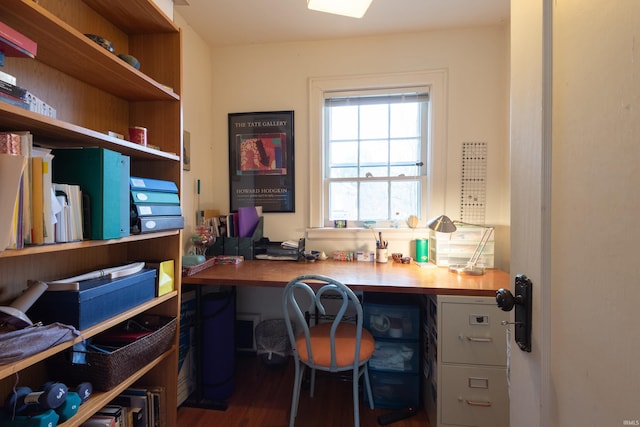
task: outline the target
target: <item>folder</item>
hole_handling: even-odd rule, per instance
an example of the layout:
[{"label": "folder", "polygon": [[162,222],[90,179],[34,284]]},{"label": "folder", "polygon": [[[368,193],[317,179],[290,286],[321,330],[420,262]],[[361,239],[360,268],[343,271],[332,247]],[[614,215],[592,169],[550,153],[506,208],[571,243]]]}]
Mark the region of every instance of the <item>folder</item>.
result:
[{"label": "folder", "polygon": [[133,203],[158,204],[180,204],[178,193],[173,193],[150,191],[144,191],[132,190],[131,193]]},{"label": "folder", "polygon": [[165,205],[159,204],[155,205],[137,204],[132,204],[131,211],[131,217],[133,218],[149,216],[167,216],[182,215],[181,205]]},{"label": "folder", "polygon": [[182,229],[184,228],[184,217],[180,216],[162,216],[158,217],[138,217],[133,225],[132,223],[131,232],[134,234],[154,232],[165,230]]},{"label": "folder", "polygon": [[178,189],[175,183],[171,181],[137,177],[131,176],[129,181],[131,190],[148,191],[157,191],[162,192],[177,193]]},{"label": "folder", "polygon": [[121,174],[120,181],[120,207],[121,205],[120,214],[120,237],[125,237],[130,235],[130,213],[128,209],[122,207],[129,207],[129,195],[130,165],[130,156],[120,155],[120,170]]},{"label": "folder", "polygon": [[82,192],[88,195],[90,216],[90,236],[84,236],[92,239],[101,240],[121,237],[121,210],[123,209],[128,216],[129,210],[129,204],[121,205],[121,188],[122,169],[121,154],[107,149],[94,147],[88,147],[79,149],[54,149],[54,178],[56,182],[80,185]]}]

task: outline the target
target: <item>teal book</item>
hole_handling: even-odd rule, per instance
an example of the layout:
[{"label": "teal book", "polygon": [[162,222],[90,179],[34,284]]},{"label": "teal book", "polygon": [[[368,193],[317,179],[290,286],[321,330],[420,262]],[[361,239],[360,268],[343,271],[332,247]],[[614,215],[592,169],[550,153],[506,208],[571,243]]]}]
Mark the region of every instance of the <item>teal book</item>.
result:
[{"label": "teal book", "polygon": [[131,193],[133,203],[154,204],[179,204],[180,203],[178,194],[174,193],[151,191],[142,191],[132,190]]},{"label": "teal book", "polygon": [[121,199],[123,173],[121,173],[122,161],[120,153],[103,148],[89,147],[74,149],[74,148],[54,150],[53,174],[54,182],[79,185],[83,194],[89,195],[89,204],[88,215],[90,235],[84,237],[95,240],[103,240],[121,237],[121,210],[129,211],[129,205],[122,206]]}]

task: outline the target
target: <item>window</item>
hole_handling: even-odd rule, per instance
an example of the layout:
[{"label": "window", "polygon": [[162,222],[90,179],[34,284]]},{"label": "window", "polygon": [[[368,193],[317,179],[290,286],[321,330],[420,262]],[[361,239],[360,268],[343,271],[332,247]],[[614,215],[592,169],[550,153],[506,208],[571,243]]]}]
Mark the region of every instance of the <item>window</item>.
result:
[{"label": "window", "polygon": [[428,87],[412,89],[385,89],[378,91],[359,91],[348,93],[325,92],[323,144],[326,157],[324,179],[327,190],[324,216],[328,222],[338,219],[347,219],[350,223],[358,225],[367,219],[387,223],[413,215],[420,217],[425,209],[422,196],[426,181],[428,104]]},{"label": "window", "polygon": [[367,220],[376,220],[379,227],[392,226],[397,212],[402,220],[413,214],[420,218],[420,226],[424,226],[427,219],[444,211],[444,197],[446,138],[446,71],[428,71],[422,72],[347,77],[310,79],[310,227],[333,227],[333,219],[347,219],[350,227],[360,225]]}]

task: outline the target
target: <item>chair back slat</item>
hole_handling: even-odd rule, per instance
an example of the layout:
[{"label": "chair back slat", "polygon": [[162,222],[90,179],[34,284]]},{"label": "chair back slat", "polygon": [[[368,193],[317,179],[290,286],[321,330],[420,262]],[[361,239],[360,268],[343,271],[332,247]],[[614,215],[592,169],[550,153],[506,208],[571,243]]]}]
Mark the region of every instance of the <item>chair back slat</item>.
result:
[{"label": "chair back slat", "polygon": [[[309,326],[305,318],[305,313],[314,308],[323,316],[327,315],[327,308],[323,300],[327,295],[331,295],[333,300],[338,302],[337,312],[333,313],[330,331],[330,346],[331,364],[328,368],[332,371],[339,370],[337,362],[336,332],[343,321],[355,321],[356,331],[356,343],[354,351],[354,361],[353,366],[347,369],[351,369],[358,366],[359,362],[360,346],[363,319],[362,306],[357,296],[349,287],[334,279],[320,275],[303,275],[295,278],[289,282],[285,288],[282,303],[284,313],[291,313],[305,335],[306,349],[310,366],[316,364],[313,353]],[[293,325],[291,316],[285,316],[285,321],[295,357],[299,357]],[[346,316],[348,307],[353,307],[356,315]],[[303,311],[304,303],[307,297],[310,301],[307,309]],[[312,286],[317,287],[316,292]]]}]

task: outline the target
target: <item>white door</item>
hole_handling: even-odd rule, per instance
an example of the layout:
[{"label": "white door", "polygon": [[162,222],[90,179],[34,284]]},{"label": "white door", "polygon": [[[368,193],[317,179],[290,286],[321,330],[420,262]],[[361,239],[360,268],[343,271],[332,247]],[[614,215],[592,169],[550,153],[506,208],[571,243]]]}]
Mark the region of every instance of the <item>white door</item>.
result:
[{"label": "white door", "polygon": [[510,426],[515,427],[550,427],[544,420],[544,403],[543,398],[548,370],[547,360],[548,320],[544,289],[548,281],[545,270],[548,263],[544,248],[548,243],[548,224],[547,206],[549,178],[548,156],[549,136],[549,95],[550,89],[549,72],[544,70],[548,63],[545,55],[550,56],[544,45],[546,15],[545,1],[529,1],[513,0],[511,4],[511,102],[511,163],[511,260],[510,269],[512,281],[516,274],[526,274],[533,283],[533,308],[532,349],[530,353],[522,352],[511,338],[510,365]]},{"label": "white door", "polygon": [[[638,318],[640,299],[640,226],[638,220],[640,209],[640,2],[636,0],[546,0],[522,2],[512,0],[512,171],[512,237],[511,274],[526,273],[534,282],[533,352],[524,354],[512,345],[511,364],[511,427],[615,426],[640,425],[640,322]],[[544,45],[552,34],[552,44]]]}]

